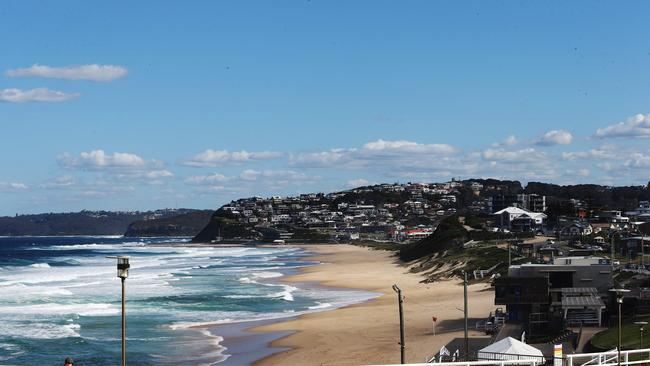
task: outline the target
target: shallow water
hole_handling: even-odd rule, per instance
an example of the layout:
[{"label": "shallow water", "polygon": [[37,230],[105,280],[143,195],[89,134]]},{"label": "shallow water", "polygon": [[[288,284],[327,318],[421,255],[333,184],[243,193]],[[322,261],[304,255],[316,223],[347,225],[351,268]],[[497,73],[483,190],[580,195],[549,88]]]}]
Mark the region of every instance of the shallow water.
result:
[{"label": "shallow water", "polygon": [[131,255],[131,270],[127,283],[127,356],[129,363],[143,365],[183,364],[188,365],[211,365],[229,358],[228,350],[221,345],[223,338],[204,329],[190,328],[195,325],[281,318],[293,316],[306,312],[325,310],[370,299],[374,294],[359,291],[322,288],[278,283],[280,277],[302,266],[316,264],[305,260],[306,252],[298,248],[267,248],[245,247],[212,248],[171,245],[188,239],[175,238],[55,237],[0,238],[0,365],[59,365],[66,356],[74,357],[77,365],[116,365],[120,358],[120,281],[116,276],[115,262],[105,257],[112,255]]}]

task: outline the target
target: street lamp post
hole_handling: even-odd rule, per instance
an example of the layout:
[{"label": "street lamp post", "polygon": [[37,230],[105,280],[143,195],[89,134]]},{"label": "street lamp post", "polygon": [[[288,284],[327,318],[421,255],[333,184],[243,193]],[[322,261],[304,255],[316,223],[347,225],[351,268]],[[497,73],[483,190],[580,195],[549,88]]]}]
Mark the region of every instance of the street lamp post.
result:
[{"label": "street lamp post", "polygon": [[121,279],[121,291],[122,289],[121,304],[122,309],[121,314],[121,356],[122,366],[126,366],[126,329],[125,306],[125,280],[128,276],[130,265],[128,256],[118,256],[114,257],[106,257],[117,260],[117,277]]},{"label": "street lamp post", "polygon": [[397,294],[398,298],[399,315],[400,327],[400,358],[401,364],[405,364],[405,337],[404,326],[403,303],[403,299],[402,292],[400,288],[396,283],[392,287]]},{"label": "street lamp post", "polygon": [[644,326],[648,324],[648,322],[646,321],[638,321],[633,324],[639,325],[640,335],[640,341],[639,348],[642,349],[643,349],[643,338]]},{"label": "street lamp post", "polygon": [[622,338],[622,314],[621,310],[623,301],[624,294],[631,291],[626,289],[619,288],[617,289],[610,289],[610,291],[615,293],[616,297],[616,301],[618,306],[618,337],[617,358],[617,362],[618,366],[620,366],[621,362],[621,355],[620,357]]}]

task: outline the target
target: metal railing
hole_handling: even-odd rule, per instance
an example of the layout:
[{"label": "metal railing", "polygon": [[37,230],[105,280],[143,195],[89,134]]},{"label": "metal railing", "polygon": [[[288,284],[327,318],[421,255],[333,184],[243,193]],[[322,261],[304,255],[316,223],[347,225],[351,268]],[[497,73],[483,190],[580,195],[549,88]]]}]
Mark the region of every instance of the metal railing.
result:
[{"label": "metal railing", "polygon": [[[543,364],[534,360],[491,360],[489,361],[463,361],[453,362],[431,363],[425,363],[407,364],[413,366],[429,366],[433,365],[438,366],[507,366],[511,365],[536,366]],[[402,366],[401,365],[394,365],[381,365],[384,366]],[[373,366],[379,366],[378,364]]]},{"label": "metal railing", "polygon": [[[568,354],[563,357],[563,366],[617,366],[618,362],[617,357],[618,353],[616,349],[607,352],[576,354]],[[471,361],[439,362],[415,363],[407,364],[413,366],[512,366],[516,365],[531,366],[539,366],[544,365],[543,361],[532,359],[520,359],[516,360],[493,360]],[[650,365],[650,348],[644,349],[621,351],[621,366],[644,365]],[[554,362],[551,358],[547,363]],[[381,365],[384,366],[399,366],[397,365]]]},{"label": "metal railing", "polygon": [[[565,366],[581,366],[604,365],[609,365],[613,366],[618,364],[617,356],[619,352],[615,349],[610,351],[597,353],[575,354],[569,354],[565,356]],[[620,352],[621,358],[620,366],[631,365],[650,364],[650,348],[648,349],[626,350]]]},{"label": "metal railing", "polygon": [[543,364],[546,362],[544,356],[532,355],[527,355],[504,353],[488,352],[482,351],[477,352],[477,359],[483,361],[490,361],[513,360],[519,361],[524,360],[533,360],[537,362],[537,364]]}]

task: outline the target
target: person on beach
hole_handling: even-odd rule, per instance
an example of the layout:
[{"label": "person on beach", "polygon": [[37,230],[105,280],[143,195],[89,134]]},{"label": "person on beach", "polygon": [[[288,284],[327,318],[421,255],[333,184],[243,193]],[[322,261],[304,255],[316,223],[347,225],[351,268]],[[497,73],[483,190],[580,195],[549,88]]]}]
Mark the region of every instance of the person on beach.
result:
[{"label": "person on beach", "polygon": [[67,357],[64,362],[64,366],[73,366],[73,360],[69,357]]}]

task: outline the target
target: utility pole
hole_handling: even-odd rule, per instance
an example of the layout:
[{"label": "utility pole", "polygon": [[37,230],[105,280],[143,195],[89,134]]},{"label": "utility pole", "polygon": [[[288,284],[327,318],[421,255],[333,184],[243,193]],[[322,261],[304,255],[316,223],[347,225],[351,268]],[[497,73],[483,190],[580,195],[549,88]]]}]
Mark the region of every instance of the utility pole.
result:
[{"label": "utility pole", "polygon": [[510,240],[507,240],[508,246],[507,244],[508,252],[508,262],[509,268],[511,265],[511,247]]},{"label": "utility pole", "polygon": [[401,290],[396,283],[392,287],[397,294],[398,298],[399,313],[400,323],[400,360],[401,364],[405,364],[405,341],[404,326],[403,303],[403,299]]},{"label": "utility pole", "polygon": [[612,260],[609,262],[612,262],[612,278],[614,275],[614,233],[612,233],[612,241],[611,239],[612,245],[611,243],[612,249]]},{"label": "utility pole", "polygon": [[468,282],[467,277],[467,273],[463,270],[464,280],[464,336],[465,358],[467,362],[469,358],[469,348],[468,327],[468,299],[467,288]]},{"label": "utility pole", "polygon": [[641,231],[641,246],[642,256],[641,263],[643,267],[644,271],[645,270],[644,261],[644,255],[645,257],[644,250],[644,235]]}]

